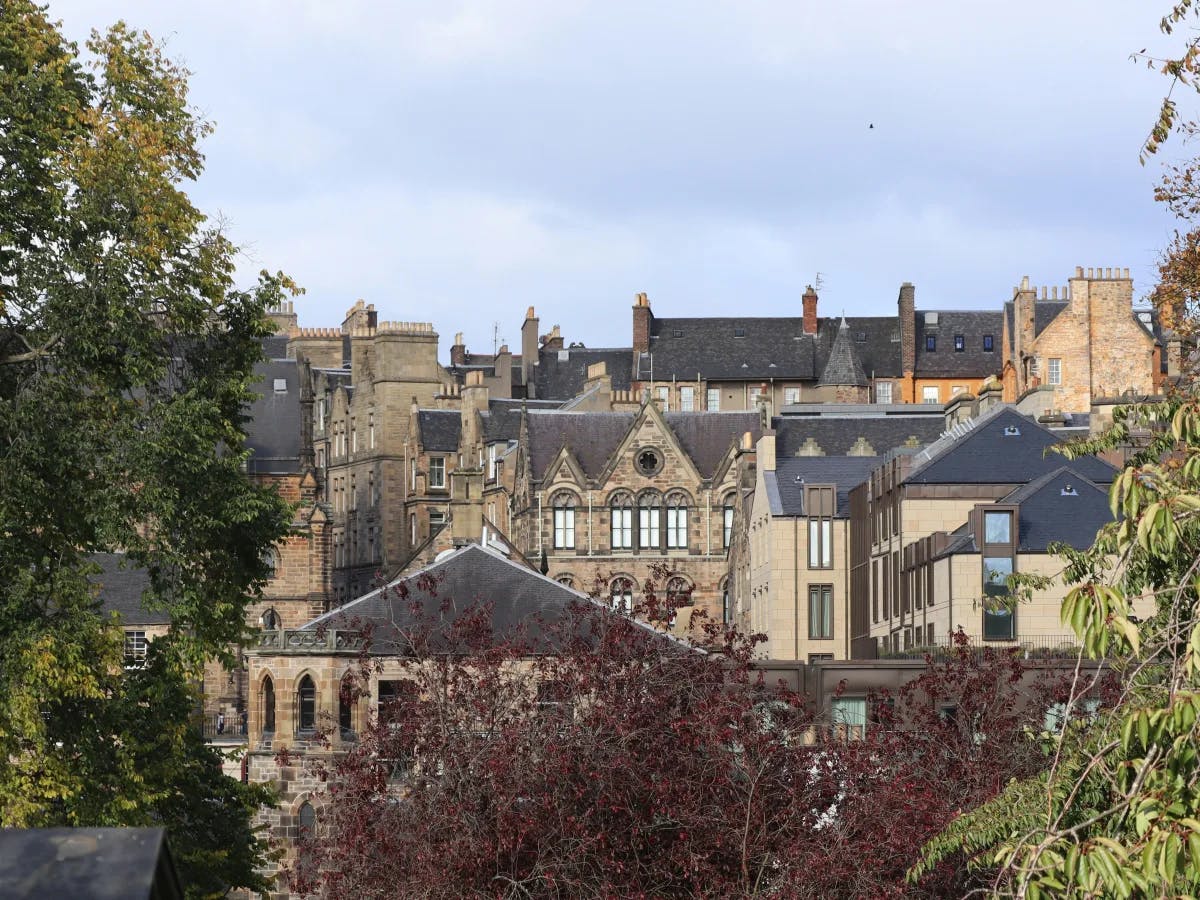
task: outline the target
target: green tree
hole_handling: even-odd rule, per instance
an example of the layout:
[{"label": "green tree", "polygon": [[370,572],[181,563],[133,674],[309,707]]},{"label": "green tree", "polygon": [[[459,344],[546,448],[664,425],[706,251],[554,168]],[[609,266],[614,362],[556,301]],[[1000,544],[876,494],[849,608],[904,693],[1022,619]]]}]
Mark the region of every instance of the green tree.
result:
[{"label": "green tree", "polygon": [[[218,755],[200,741],[189,721],[199,667],[207,657],[225,658],[245,634],[245,606],[265,581],[263,551],[285,533],[290,512],[276,493],[245,478],[244,410],[265,331],[264,309],[295,288],[285,276],[263,274],[249,291],[234,287],[235,248],[192,204],[183,188],[203,170],[199,143],[211,127],[187,105],[187,75],[148,37],[119,24],[89,40],[87,63],[40,6],[26,0],[0,3],[0,515],[0,821],[9,826],[165,824],[197,897],[256,882],[254,867],[261,857],[249,820],[265,794],[220,775]],[[99,612],[90,553],[118,550],[151,574],[145,604],[170,611],[173,624],[145,669],[124,673],[120,631]]]}]

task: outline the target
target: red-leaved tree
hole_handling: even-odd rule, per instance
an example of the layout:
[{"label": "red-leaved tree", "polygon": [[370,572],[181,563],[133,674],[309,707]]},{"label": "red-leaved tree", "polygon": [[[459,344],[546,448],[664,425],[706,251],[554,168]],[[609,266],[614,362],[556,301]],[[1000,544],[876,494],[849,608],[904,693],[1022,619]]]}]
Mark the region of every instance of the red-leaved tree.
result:
[{"label": "red-leaved tree", "polygon": [[[372,646],[349,690],[360,703],[372,673],[388,667],[389,696],[350,749],[317,768],[326,785],[316,830],[302,838],[301,863],[289,872],[293,891],[340,897],[820,897],[953,896],[970,881],[964,860],[946,863],[916,889],[902,881],[923,842],[959,811],[993,795],[1010,777],[1035,771],[1046,759],[1030,728],[1040,728],[1041,709],[1018,701],[1024,667],[1012,656],[963,649],[891,698],[880,697],[866,740],[844,741],[812,719],[804,697],[763,681],[753,666],[755,639],[697,617],[695,646],[598,604],[581,603],[553,621],[527,622],[516,634],[494,634],[492,608],[485,602],[423,633],[411,628],[393,647]],[[653,621],[669,616],[649,590],[640,614]]]}]

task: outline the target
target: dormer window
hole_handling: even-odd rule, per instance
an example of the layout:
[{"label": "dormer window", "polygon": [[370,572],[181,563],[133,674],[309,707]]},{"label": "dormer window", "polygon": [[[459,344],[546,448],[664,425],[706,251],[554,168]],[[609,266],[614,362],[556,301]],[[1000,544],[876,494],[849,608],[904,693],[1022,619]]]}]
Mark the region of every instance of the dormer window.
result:
[{"label": "dormer window", "polygon": [[936,352],[936,335],[926,335],[926,352]]},{"label": "dormer window", "polygon": [[965,337],[962,335],[954,335],[954,352],[964,352],[965,348]]},{"label": "dormer window", "polygon": [[745,329],[739,327],[734,329],[733,336],[736,338],[745,338]]},{"label": "dormer window", "polygon": [[994,336],[990,334],[985,334],[983,337],[983,352],[994,352]]}]

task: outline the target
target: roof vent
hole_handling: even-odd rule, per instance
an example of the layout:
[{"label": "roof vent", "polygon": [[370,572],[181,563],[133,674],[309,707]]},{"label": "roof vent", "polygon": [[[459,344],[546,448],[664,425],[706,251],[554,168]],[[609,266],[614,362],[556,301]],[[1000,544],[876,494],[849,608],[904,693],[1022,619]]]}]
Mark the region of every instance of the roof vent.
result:
[{"label": "roof vent", "polygon": [[1005,437],[1015,436],[1019,436],[1021,432],[1018,426],[1014,425],[1005,426],[1003,433]]},{"label": "roof vent", "polygon": [[273,382],[273,389],[275,393],[287,393],[287,382],[285,378],[275,378]]},{"label": "roof vent", "polygon": [[1072,484],[1068,483],[1062,488],[1061,493],[1062,496],[1078,496],[1078,491]]},{"label": "roof vent", "polygon": [[745,338],[745,329],[741,327],[734,328],[733,336],[736,338]]},{"label": "roof vent", "polygon": [[867,339],[866,332],[864,331],[856,331],[854,337],[855,342],[860,343],[865,343]]},{"label": "roof vent", "polygon": [[683,329],[673,329],[672,336],[677,338],[683,336]]},{"label": "roof vent", "polygon": [[749,368],[748,363],[746,363],[744,362],[741,367],[742,368],[747,369],[745,368]]}]

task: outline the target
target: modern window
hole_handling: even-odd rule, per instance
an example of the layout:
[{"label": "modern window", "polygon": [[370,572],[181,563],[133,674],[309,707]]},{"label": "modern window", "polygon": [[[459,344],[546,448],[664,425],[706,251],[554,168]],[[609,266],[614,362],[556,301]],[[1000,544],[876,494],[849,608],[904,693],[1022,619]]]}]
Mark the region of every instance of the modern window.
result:
[{"label": "modern window", "polygon": [[429,511],[429,521],[431,534],[436,529],[445,524],[446,519],[446,515],[443,510],[433,509]]},{"label": "modern window", "polygon": [[809,585],[809,639],[833,639],[833,585]]},{"label": "modern window", "polygon": [[567,492],[561,492],[554,497],[552,504],[553,508],[553,545],[555,549],[575,549],[575,497]]},{"label": "modern window", "polygon": [[674,492],[668,495],[666,502],[667,528],[667,548],[672,549],[686,549],[688,545],[688,498],[680,492]]},{"label": "modern window", "polygon": [[633,580],[622,576],[613,580],[610,587],[610,603],[613,610],[618,612],[631,613],[633,609]]},{"label": "modern window", "polygon": [[893,386],[892,382],[878,382],[875,386],[875,395],[876,403],[883,404],[891,404],[893,401]]},{"label": "modern window", "polygon": [[784,387],[784,403],[787,405],[792,405],[800,403],[800,387]]},{"label": "modern window", "polygon": [[963,385],[953,385],[951,389],[952,396],[956,396],[966,391],[966,387]]},{"label": "modern window", "polygon": [[965,337],[962,335],[954,335],[953,342],[954,340],[954,352],[965,352]]},{"label": "modern window", "polygon": [[1058,358],[1049,358],[1047,361],[1047,383],[1050,385],[1060,385],[1062,382],[1062,361]]},{"label": "modern window", "polygon": [[639,522],[638,545],[640,549],[656,549],[661,546],[660,533],[660,514],[659,495],[649,492],[639,497]]},{"label": "modern window", "polygon": [[275,732],[275,693],[272,678],[268,674],[262,682],[262,730],[266,736]]},{"label": "modern window", "polygon": [[1008,544],[1012,542],[1011,536],[1012,514],[1006,510],[1002,512],[984,512],[984,519],[984,542],[988,544]]},{"label": "modern window", "polygon": [[810,518],[808,522],[808,568],[813,569],[823,569],[832,567],[832,521],[827,518],[814,519]]},{"label": "modern window", "polygon": [[710,411],[720,411],[720,390],[715,388],[709,388],[707,391],[707,409]]},{"label": "modern window", "polygon": [[1011,556],[999,557],[984,556],[983,560],[984,598],[984,611],[983,636],[985,640],[1012,640],[1015,635],[1015,614],[1009,598],[1007,580],[1013,571],[1013,562]]},{"label": "modern window", "polygon": [[727,549],[731,544],[733,530],[734,512],[733,499],[732,496],[725,498],[722,510],[722,546]]},{"label": "modern window", "polygon": [[983,337],[983,352],[994,352],[994,336],[990,334],[985,334]]},{"label": "modern window", "polygon": [[310,676],[306,674],[300,680],[297,695],[298,718],[297,720],[299,731],[315,731],[316,719],[316,691],[315,684]]},{"label": "modern window", "polygon": [[126,666],[139,666],[145,663],[148,649],[148,643],[145,631],[141,630],[125,630],[124,635],[124,654]]},{"label": "modern window", "polygon": [[615,494],[610,501],[611,539],[611,548],[615,550],[627,550],[633,548],[633,535],[632,522],[633,518],[632,497],[628,494]]},{"label": "modern window", "polygon": [[866,698],[836,697],[831,700],[831,718],[835,736],[844,739],[862,739],[865,735],[867,716]]},{"label": "modern window", "polygon": [[655,389],[657,398],[662,410],[666,411],[670,409],[670,388],[665,386],[661,386]]},{"label": "modern window", "polygon": [[759,397],[763,394],[763,390],[761,386],[748,387],[747,391],[748,405],[750,409],[756,408]]},{"label": "modern window", "polygon": [[410,513],[410,545],[415,545],[417,542],[417,518],[415,513]]},{"label": "modern window", "polygon": [[926,339],[925,343],[927,352],[936,352],[936,335],[926,335]]},{"label": "modern window", "polygon": [[686,412],[690,412],[695,410],[695,388],[688,386],[684,386],[680,388],[680,410]]},{"label": "modern window", "polygon": [[429,485],[430,489],[444,489],[446,485],[446,461],[444,457],[431,457],[429,463]]},{"label": "modern window", "polygon": [[938,386],[925,386],[922,390],[922,402],[928,404],[940,404],[940,390]]}]

